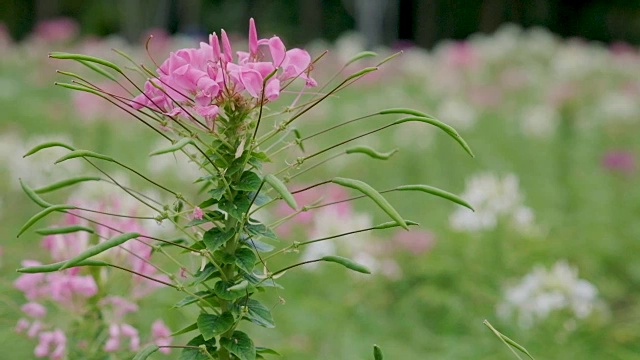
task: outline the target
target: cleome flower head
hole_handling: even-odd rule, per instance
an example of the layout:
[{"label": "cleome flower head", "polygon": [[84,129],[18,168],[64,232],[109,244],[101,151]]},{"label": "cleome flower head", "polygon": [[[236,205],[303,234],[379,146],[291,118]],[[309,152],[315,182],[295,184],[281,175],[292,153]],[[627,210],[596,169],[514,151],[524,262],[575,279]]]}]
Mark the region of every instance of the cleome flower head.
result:
[{"label": "cleome flower head", "polygon": [[235,108],[251,108],[256,105],[277,99],[286,82],[301,78],[309,88],[317,85],[316,81],[309,76],[311,61],[311,57],[307,51],[296,48],[288,50],[278,36],[260,39],[258,38],[254,20],[250,18],[248,51],[238,51],[234,57],[231,42],[223,29],[220,38],[215,32],[209,36],[209,44],[201,42],[199,48],[182,49],[172,53],[157,69],[158,76],[147,80],[143,93],[131,100],[131,106],[136,109],[148,108],[170,116],[178,116],[193,119],[195,113],[203,118],[209,127],[213,128],[213,122],[225,104],[233,104]]}]

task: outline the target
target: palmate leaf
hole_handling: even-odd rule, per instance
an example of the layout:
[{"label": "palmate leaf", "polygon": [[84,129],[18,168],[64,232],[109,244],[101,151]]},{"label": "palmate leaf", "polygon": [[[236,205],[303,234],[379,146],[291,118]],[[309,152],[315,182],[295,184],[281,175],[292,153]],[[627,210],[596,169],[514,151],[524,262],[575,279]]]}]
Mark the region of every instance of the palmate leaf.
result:
[{"label": "palmate leaf", "polygon": [[220,341],[220,345],[236,356],[241,360],[256,360],[256,349],[253,342],[247,334],[243,332],[239,331],[234,331],[231,338],[222,338]]},{"label": "palmate leaf", "polygon": [[[248,309],[247,318],[252,322],[258,325],[268,328],[274,328],[275,324],[273,318],[269,309],[265,305],[254,299],[250,299],[245,303]],[[241,305],[245,302],[240,299]]]}]

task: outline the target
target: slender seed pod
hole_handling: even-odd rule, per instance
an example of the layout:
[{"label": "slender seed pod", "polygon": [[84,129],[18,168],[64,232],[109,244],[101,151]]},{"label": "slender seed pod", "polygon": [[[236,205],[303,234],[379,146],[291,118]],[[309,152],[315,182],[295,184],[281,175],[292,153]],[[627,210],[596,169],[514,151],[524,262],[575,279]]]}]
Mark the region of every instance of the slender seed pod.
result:
[{"label": "slender seed pod", "polygon": [[82,177],[76,177],[60,181],[40,188],[34,190],[35,193],[39,194],[46,193],[60,189],[66,187],[82,182],[89,181],[98,181],[103,180],[99,177],[91,176],[86,176]]},{"label": "slender seed pod", "polygon": [[22,179],[19,179],[20,184],[22,188],[22,189],[29,198],[35,203],[41,207],[46,208],[53,206],[54,205],[47,202],[39,196],[38,196],[36,192],[23,182]]},{"label": "slender seed pod", "polygon": [[[45,265],[40,265],[21,268],[15,270],[20,273],[45,273],[59,271],[66,262],[67,261],[62,261],[56,263]],[[97,266],[95,267],[104,266],[111,266],[110,264],[103,261],[93,260],[84,260],[74,265],[74,267],[87,266]]]},{"label": "slender seed pod", "polygon": [[364,58],[373,57],[378,56],[378,54],[374,52],[370,51],[364,51],[359,53],[354,56],[348,61],[345,63],[344,67],[346,67],[351,64]]},{"label": "slender seed pod", "polygon": [[381,349],[378,345],[374,345],[374,351],[373,349],[374,355],[374,360],[383,360],[383,354]]},{"label": "slender seed pod", "polygon": [[90,233],[94,233],[94,229],[84,226],[75,225],[71,226],[63,227],[47,228],[39,229],[34,232],[44,236],[51,235],[66,234],[76,232],[81,232],[81,231]]},{"label": "slender seed pod", "polygon": [[395,125],[400,124],[406,122],[416,121],[430,124],[439,128],[450,136],[463,147],[463,148],[471,157],[475,157],[469,146],[463,138],[459,135],[455,129],[448,125],[432,117],[420,117],[409,117],[397,120],[392,124]]},{"label": "slender seed pod", "polygon": [[41,219],[45,217],[49,214],[53,212],[67,210],[76,208],[75,206],[63,204],[53,205],[46,208],[41,211],[33,216],[23,225],[18,234],[17,237],[21,235],[29,228]]},{"label": "slender seed pod", "polygon": [[294,210],[298,207],[294,197],[289,191],[285,185],[285,184],[280,181],[277,177],[271,174],[265,175],[264,181],[266,182],[279,193],[288,205]]},{"label": "slender seed pod", "polygon": [[93,63],[95,63],[111,68],[119,73],[124,75],[124,73],[118,66],[113,63],[106,60],[95,57],[80,54],[76,54],[61,52],[51,52],[49,55],[50,58],[59,59],[66,59],[75,60],[82,63],[83,61]]},{"label": "slender seed pod", "polygon": [[174,144],[168,147],[157,150],[150,153],[149,155],[152,156],[169,153],[177,151],[189,144],[193,144],[193,139],[189,138],[182,138]]},{"label": "slender seed pod", "polygon": [[394,190],[403,191],[419,191],[431,194],[451,201],[461,205],[475,211],[473,207],[467,202],[458,196],[456,195],[432,186],[417,184],[419,185],[407,185],[399,186]]},{"label": "slender seed pod", "polygon": [[375,159],[383,160],[387,160],[392,156],[399,151],[397,148],[385,153],[383,152],[379,152],[372,148],[367,146],[356,146],[345,150],[345,154],[361,153],[369,156]]},{"label": "slender seed pod", "polygon": [[322,261],[331,262],[337,263],[351,270],[362,273],[367,274],[371,274],[370,270],[366,267],[351,260],[350,259],[338,256],[325,256],[321,258]]},{"label": "slender seed pod", "polygon": [[56,164],[71,159],[79,157],[91,157],[100,159],[112,162],[116,162],[114,159],[106,155],[101,154],[97,153],[87,150],[75,150],[63,156],[54,162]]},{"label": "slender seed pod", "polygon": [[140,233],[130,232],[129,233],[125,233],[95,245],[69,260],[64,264],[62,266],[59,270],[63,270],[67,268],[73,267],[77,264],[89,258],[97,255],[114,247],[121,245],[127,241],[136,238],[140,236]]},{"label": "slender seed pod", "polygon": [[331,180],[334,184],[358,190],[371,199],[385,212],[402,227],[408,231],[408,225],[393,206],[376,190],[366,183],[358,180],[336,177]]},{"label": "slender seed pod", "polygon": [[67,144],[57,141],[52,141],[50,142],[46,142],[36,146],[29,150],[23,157],[27,157],[36,153],[40,151],[41,150],[46,149],[52,147],[62,147],[72,151],[76,150],[75,148]]},{"label": "slender seed pod", "polygon": [[[373,229],[379,230],[384,229],[392,228],[402,226],[395,221],[391,221],[389,222],[382,223],[373,227]],[[405,220],[405,223],[409,226],[415,226],[419,225],[419,223],[409,220]]]}]

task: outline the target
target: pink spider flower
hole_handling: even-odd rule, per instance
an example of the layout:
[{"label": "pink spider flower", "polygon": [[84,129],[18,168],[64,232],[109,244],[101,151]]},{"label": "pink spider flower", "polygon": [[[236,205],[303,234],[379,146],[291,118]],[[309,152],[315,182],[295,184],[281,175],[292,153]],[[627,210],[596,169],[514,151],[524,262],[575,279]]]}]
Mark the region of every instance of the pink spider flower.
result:
[{"label": "pink spider flower", "polygon": [[309,75],[311,64],[311,57],[306,51],[296,48],[287,50],[282,41],[276,35],[268,39],[258,37],[254,19],[249,20],[248,51],[237,51],[234,61],[233,47],[225,31],[221,30],[220,39],[216,33],[209,35],[209,43],[200,43],[200,47],[183,49],[171,53],[168,59],[163,62],[158,69],[158,77],[148,80],[145,84],[143,93],[135,97],[131,102],[131,106],[136,109],[148,108],[171,117],[178,116],[194,120],[194,113],[204,118],[207,125],[211,130],[222,105],[227,101],[231,101],[248,106],[253,106],[264,100],[273,101],[279,97],[282,82],[300,77],[308,87],[316,86],[316,82]]},{"label": "pink spider flower", "polygon": [[155,320],[152,325],[151,330],[153,341],[157,346],[161,347],[159,351],[165,354],[170,353],[170,348],[164,347],[162,346],[167,346],[171,345],[171,331],[162,320]]}]

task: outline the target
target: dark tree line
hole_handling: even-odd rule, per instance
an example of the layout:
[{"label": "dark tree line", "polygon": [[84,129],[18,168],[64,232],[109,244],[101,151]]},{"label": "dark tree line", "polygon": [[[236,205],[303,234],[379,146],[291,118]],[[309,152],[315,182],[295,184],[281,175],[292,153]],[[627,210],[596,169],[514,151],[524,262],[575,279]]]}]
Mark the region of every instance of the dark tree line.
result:
[{"label": "dark tree line", "polygon": [[563,36],[576,36],[608,42],[617,39],[640,45],[640,0],[634,0],[0,0],[0,19],[9,29],[14,38],[20,39],[27,35],[38,21],[55,17],[66,16],[74,18],[79,22],[84,33],[103,35],[118,33],[133,41],[138,40],[145,30],[152,27],[164,28],[172,33],[204,34],[214,29],[224,28],[230,31],[245,32],[247,18],[253,15],[261,28],[285,37],[291,42],[300,44],[316,38],[334,39],[346,30],[358,29],[365,34],[370,44],[384,43],[390,45],[399,40],[408,40],[429,48],[439,40],[448,38],[461,39],[475,32],[491,32],[507,21],[526,26],[543,26]]}]

